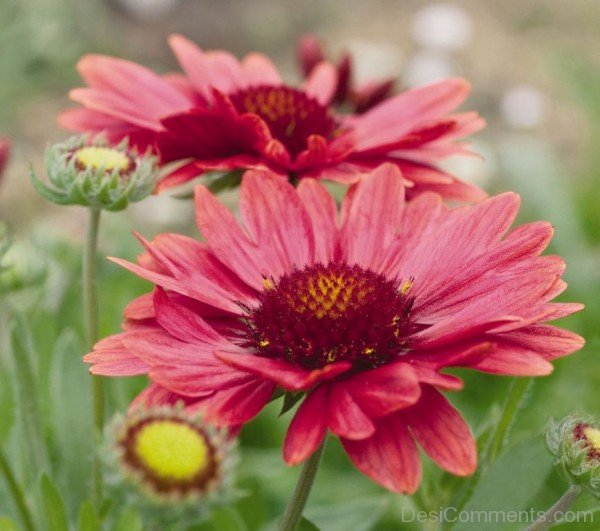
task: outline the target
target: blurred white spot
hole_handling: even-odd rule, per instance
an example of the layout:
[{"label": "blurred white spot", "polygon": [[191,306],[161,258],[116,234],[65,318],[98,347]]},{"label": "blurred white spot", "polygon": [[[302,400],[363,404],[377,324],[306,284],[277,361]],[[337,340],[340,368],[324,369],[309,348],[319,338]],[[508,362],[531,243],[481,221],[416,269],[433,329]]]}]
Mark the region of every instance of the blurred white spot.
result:
[{"label": "blurred white spot", "polygon": [[441,49],[449,51],[464,49],[471,42],[472,32],[471,16],[463,9],[450,3],[434,3],[419,10],[414,17],[412,24],[411,32],[415,41],[424,47]]},{"label": "blurred white spot", "polygon": [[510,126],[517,128],[532,128],[538,126],[543,120],[545,116],[546,106],[546,97],[538,90],[529,86],[517,86],[508,91],[503,97],[501,105],[501,109],[503,117]]},{"label": "blurred white spot", "polygon": [[454,74],[454,67],[452,59],[445,54],[440,52],[430,51],[421,51],[410,58],[403,74],[403,78],[405,85],[411,87],[418,86],[442,79],[450,76]]},{"label": "blurred white spot", "polygon": [[354,78],[359,84],[375,80],[380,80],[390,78],[398,78],[401,72],[404,60],[402,51],[396,46],[368,41],[355,40],[348,43],[346,48],[351,54],[353,58],[353,72]]},{"label": "blurred white spot", "polygon": [[194,216],[193,200],[176,199],[166,194],[161,194],[157,195],[151,195],[142,202],[131,205],[131,211],[134,217],[140,224],[144,223],[149,225],[156,229],[167,227],[182,226]]},{"label": "blurred white spot", "polygon": [[137,18],[147,20],[155,20],[168,13],[181,1],[179,0],[118,0],[121,5],[132,15]]}]

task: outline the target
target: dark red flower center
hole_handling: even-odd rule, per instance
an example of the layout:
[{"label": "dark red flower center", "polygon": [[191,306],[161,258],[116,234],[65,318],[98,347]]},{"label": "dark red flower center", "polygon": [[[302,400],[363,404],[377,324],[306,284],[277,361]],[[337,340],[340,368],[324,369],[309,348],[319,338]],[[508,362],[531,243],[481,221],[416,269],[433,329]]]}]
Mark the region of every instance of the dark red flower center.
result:
[{"label": "dark red flower center", "polygon": [[229,96],[238,113],[256,113],[268,126],[273,137],[280,141],[288,150],[291,156],[294,157],[307,148],[307,140],[310,135],[317,134],[327,138],[331,136],[335,128],[336,124],[328,109],[302,91],[286,86],[272,86],[265,85],[247,88]]},{"label": "dark red flower center", "polygon": [[402,283],[356,265],[341,263],[331,263],[327,265],[317,264],[287,274],[276,282],[265,280],[265,289],[259,296],[259,304],[248,312],[246,319],[248,330],[247,346],[254,348],[263,356],[287,361],[305,368],[315,369],[339,361],[349,361],[357,368],[371,368],[387,362],[407,349],[407,339],[411,326],[409,320],[413,299],[409,294],[411,281]]}]

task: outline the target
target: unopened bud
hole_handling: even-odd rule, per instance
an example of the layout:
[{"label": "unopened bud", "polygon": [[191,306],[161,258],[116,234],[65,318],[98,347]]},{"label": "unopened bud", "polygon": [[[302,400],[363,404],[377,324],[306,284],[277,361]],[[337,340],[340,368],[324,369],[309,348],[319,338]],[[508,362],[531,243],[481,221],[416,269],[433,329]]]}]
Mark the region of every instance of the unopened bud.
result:
[{"label": "unopened bud", "polygon": [[156,177],[156,158],[149,153],[139,154],[135,148],[130,149],[126,139],[115,147],[111,147],[102,138],[97,137],[90,141],[87,136],[78,136],[52,146],[46,151],[45,163],[49,184],[41,183],[34,171],[30,172],[31,181],[38,192],[49,201],[63,205],[79,205],[93,207],[111,211],[124,210],[130,202],[137,202],[148,196],[154,188]]}]

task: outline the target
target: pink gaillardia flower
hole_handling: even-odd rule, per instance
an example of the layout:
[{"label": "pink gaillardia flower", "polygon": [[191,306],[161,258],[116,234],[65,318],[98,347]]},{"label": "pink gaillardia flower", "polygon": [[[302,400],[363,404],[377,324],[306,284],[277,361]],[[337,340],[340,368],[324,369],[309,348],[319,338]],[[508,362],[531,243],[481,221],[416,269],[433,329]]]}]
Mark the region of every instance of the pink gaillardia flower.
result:
[{"label": "pink gaillardia flower", "polygon": [[435,191],[450,199],[476,201],[485,198],[485,193],[478,188],[460,181],[438,167],[439,161],[450,156],[470,153],[465,143],[457,140],[482,128],[485,122],[474,112],[452,113],[469,95],[470,85],[462,79],[452,78],[408,91],[388,99],[361,115],[337,115],[332,105],[338,83],[338,75],[334,66],[324,61],[313,67],[304,85],[298,88],[286,85],[269,59],[260,54],[250,54],[240,62],[228,53],[220,51],[204,52],[182,36],[173,36],[169,41],[186,74],[162,77],[139,65],[112,57],[89,55],[80,60],[78,68],[89,87],[72,90],[70,96],[85,107],[66,111],[59,119],[63,126],[73,131],[102,132],[113,142],[127,136],[143,150],[150,144],[158,150],[163,164],[172,163],[177,167],[158,184],[159,191],[188,181],[208,171],[228,171],[240,169],[268,169],[292,178],[310,177],[353,182],[363,173],[385,162],[393,162],[402,172],[408,198],[424,191]]},{"label": "pink gaillardia flower", "polygon": [[[387,79],[380,81],[372,81],[357,87],[353,78],[353,59],[349,52],[345,52],[336,65],[337,73],[337,85],[331,102],[350,111],[359,114],[363,113],[390,97],[395,83],[394,79]],[[316,66],[326,59],[325,53],[321,42],[312,35],[305,35],[298,40],[297,50],[298,62],[305,77],[309,77]]]},{"label": "pink gaillardia flower", "polygon": [[540,255],[552,237],[552,226],[543,222],[524,225],[508,232],[520,206],[518,196],[509,192],[474,206],[448,209],[438,194],[426,193],[406,204],[403,178],[395,165],[386,164],[365,175],[351,187],[338,214],[334,200],[317,180],[305,179],[295,188],[282,176],[264,171],[246,171],[241,184],[240,213],[243,225],[203,186],[196,187],[196,220],[205,242],[174,234],[162,234],[150,243],[140,238],[146,249],[136,264],[116,259],[117,263],[157,285],[155,291],[132,302],[125,311],[126,331],[101,341],[85,359],[94,374],[113,376],[148,374],[152,382],[133,405],[153,406],[181,401],[216,425],[237,427],[251,420],[271,399],[276,389],[305,395],[289,426],[283,449],[284,460],[291,466],[311,456],[329,431],[338,436],[355,467],[390,490],[411,493],[418,488],[421,473],[417,442],[439,466],[457,475],[471,474],[476,466],[476,446],[468,426],[441,392],[462,389],[461,379],[440,371],[454,365],[502,375],[539,376],[552,372],[552,360],[581,348],[581,337],[545,323],[578,310],[582,305],[549,302],[564,289],[562,258]]}]

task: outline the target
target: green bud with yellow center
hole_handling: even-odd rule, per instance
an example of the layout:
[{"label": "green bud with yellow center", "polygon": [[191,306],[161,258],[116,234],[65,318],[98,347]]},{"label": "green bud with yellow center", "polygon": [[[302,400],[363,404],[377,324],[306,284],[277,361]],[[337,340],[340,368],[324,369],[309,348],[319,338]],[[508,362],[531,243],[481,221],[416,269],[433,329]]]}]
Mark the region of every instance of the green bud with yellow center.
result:
[{"label": "green bud with yellow center", "polygon": [[197,417],[186,412],[180,407],[164,407],[149,409],[141,409],[128,414],[124,420],[119,421],[114,431],[113,447],[116,451],[117,464],[122,476],[139,487],[152,501],[160,504],[203,500],[211,503],[225,498],[226,491],[232,480],[231,466],[234,453],[234,443],[226,433],[204,423]]},{"label": "green bud with yellow center", "polygon": [[49,201],[63,205],[80,205],[112,211],[124,210],[130,202],[137,202],[148,196],[154,190],[157,175],[156,158],[149,153],[139,154],[135,148],[130,149],[126,140],[114,147],[108,145],[102,137],[96,137],[90,140],[88,136],[78,136],[49,147],[45,155],[45,165],[48,178],[48,184],[42,182],[32,169],[30,173],[31,181],[38,192]]},{"label": "green bud with yellow center", "polygon": [[595,497],[600,499],[600,427],[593,421],[589,419],[584,419],[576,415],[571,415],[558,422],[551,419],[546,430],[546,438],[547,446],[554,458],[554,463],[558,471],[569,483],[580,485],[591,493]]}]

